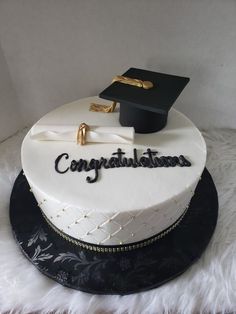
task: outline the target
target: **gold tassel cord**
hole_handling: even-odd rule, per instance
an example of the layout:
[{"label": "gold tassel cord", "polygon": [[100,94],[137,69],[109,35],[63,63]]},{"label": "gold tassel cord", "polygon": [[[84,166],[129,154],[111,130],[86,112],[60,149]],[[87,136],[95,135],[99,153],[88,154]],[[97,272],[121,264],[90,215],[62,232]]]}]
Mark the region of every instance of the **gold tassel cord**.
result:
[{"label": "gold tassel cord", "polygon": [[117,76],[112,80],[113,84],[115,82],[119,82],[121,83],[130,85],[146,89],[149,89],[153,87],[153,83],[149,81],[143,81],[139,79],[136,79],[123,76]]},{"label": "gold tassel cord", "polygon": [[[112,83],[117,82],[134,86],[145,89],[149,89],[153,87],[153,83],[150,81],[143,81],[139,79],[136,79],[123,76],[115,76],[113,80],[112,79]],[[107,105],[101,104],[91,103],[90,108],[89,110],[95,112],[102,112],[107,113],[114,112],[117,102],[114,101],[111,105]]]}]

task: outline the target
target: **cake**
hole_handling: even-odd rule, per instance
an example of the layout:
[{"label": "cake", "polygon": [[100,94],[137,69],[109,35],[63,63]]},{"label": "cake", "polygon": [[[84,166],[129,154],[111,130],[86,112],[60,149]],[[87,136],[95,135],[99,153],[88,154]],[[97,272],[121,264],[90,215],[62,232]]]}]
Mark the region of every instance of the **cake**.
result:
[{"label": "cake", "polygon": [[[114,251],[134,249],[157,241],[175,228],[184,216],[205,167],[206,159],[206,145],[201,133],[187,117],[175,109],[170,109],[166,126],[157,132],[145,134],[136,133],[133,144],[124,144],[88,143],[84,145],[78,145],[73,142],[53,141],[39,141],[32,139],[30,131],[26,136],[22,145],[21,156],[23,170],[32,192],[44,217],[49,225],[64,238],[76,245],[97,251],[110,249]],[[97,97],[89,97],[62,106],[47,114],[36,123],[36,125],[78,125],[83,121],[89,125],[113,127],[119,127],[119,107],[112,113],[94,112],[89,110],[92,103],[101,103],[101,99]],[[78,171],[72,167],[73,162],[81,159],[86,161],[106,159],[108,162],[114,156],[122,159],[111,167],[99,167],[95,182],[89,183],[87,178],[93,179],[95,175],[95,170],[82,169]],[[107,106],[112,103],[108,100],[102,100]],[[131,164],[127,167],[127,160]],[[124,163],[126,157],[126,168]]]},{"label": "cake", "polygon": [[14,236],[24,254],[43,274],[67,287],[94,294],[117,294],[122,295],[140,292],[157,287],[183,273],[199,258],[209,242],[216,226],[218,211],[218,196],[213,180],[206,167],[206,145],[200,131],[185,115],[172,108],[176,100],[189,81],[190,78],[131,68],[121,76],[115,76],[111,84],[102,91],[98,96],[81,99],[59,107],[47,114],[34,124],[23,140],[21,152],[22,169],[14,183],[10,199],[10,220]]}]

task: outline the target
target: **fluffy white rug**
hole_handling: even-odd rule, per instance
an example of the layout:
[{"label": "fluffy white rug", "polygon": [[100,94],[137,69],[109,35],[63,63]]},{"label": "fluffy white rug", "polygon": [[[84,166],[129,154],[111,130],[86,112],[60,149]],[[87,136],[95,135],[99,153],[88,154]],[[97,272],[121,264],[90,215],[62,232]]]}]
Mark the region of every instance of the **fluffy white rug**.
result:
[{"label": "fluffy white rug", "polygon": [[26,313],[37,311],[44,313],[51,311],[83,314],[84,313],[171,313],[203,313],[232,312],[236,311],[236,130],[219,129],[208,131],[203,133],[207,142],[208,150],[208,161],[207,166],[213,177],[219,194],[219,217],[216,231],[210,244],[200,260],[181,276],[159,288],[143,293],[126,296],[104,296],[92,295],[68,289],[63,287],[42,275],[20,252],[12,236],[8,214],[9,198],[14,181],[21,168],[20,159],[20,146],[26,130],[17,134],[0,145],[0,312],[13,311],[20,313]]}]

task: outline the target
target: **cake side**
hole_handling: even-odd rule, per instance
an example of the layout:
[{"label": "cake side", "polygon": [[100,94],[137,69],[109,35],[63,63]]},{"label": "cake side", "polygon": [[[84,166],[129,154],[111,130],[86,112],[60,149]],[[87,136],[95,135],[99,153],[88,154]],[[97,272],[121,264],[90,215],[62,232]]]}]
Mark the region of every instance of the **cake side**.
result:
[{"label": "cake side", "polygon": [[115,211],[107,213],[105,212],[96,212],[96,209],[88,211],[76,207],[72,207],[65,203],[58,202],[52,199],[40,191],[31,183],[31,190],[35,197],[42,212],[51,223],[63,233],[76,239],[85,242],[100,245],[116,245],[133,243],[145,240],[160,233],[174,224],[187,209],[194,192],[197,182],[189,187],[185,192],[154,208],[132,211],[127,211],[123,212]]}]

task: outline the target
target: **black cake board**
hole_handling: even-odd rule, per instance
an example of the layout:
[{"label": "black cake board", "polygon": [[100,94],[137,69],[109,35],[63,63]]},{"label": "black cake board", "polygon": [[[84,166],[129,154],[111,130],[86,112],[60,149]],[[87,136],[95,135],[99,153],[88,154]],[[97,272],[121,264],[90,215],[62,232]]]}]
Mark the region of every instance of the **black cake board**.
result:
[{"label": "black cake board", "polygon": [[10,202],[10,220],[16,241],[26,257],[45,275],[67,287],[95,294],[117,294],[124,295],[144,291],[155,288],[178,276],[188,269],[201,255],[207,246],[213,234],[216,225],[218,213],[218,200],[216,188],[209,172],[205,169],[199,182],[187,212],[177,227],[164,237],[145,247],[126,252],[106,253],[101,253],[87,250],[70,243],[55,232],[48,224],[42,215],[33,194],[29,190],[28,182],[22,171],[18,176],[14,184]]}]

